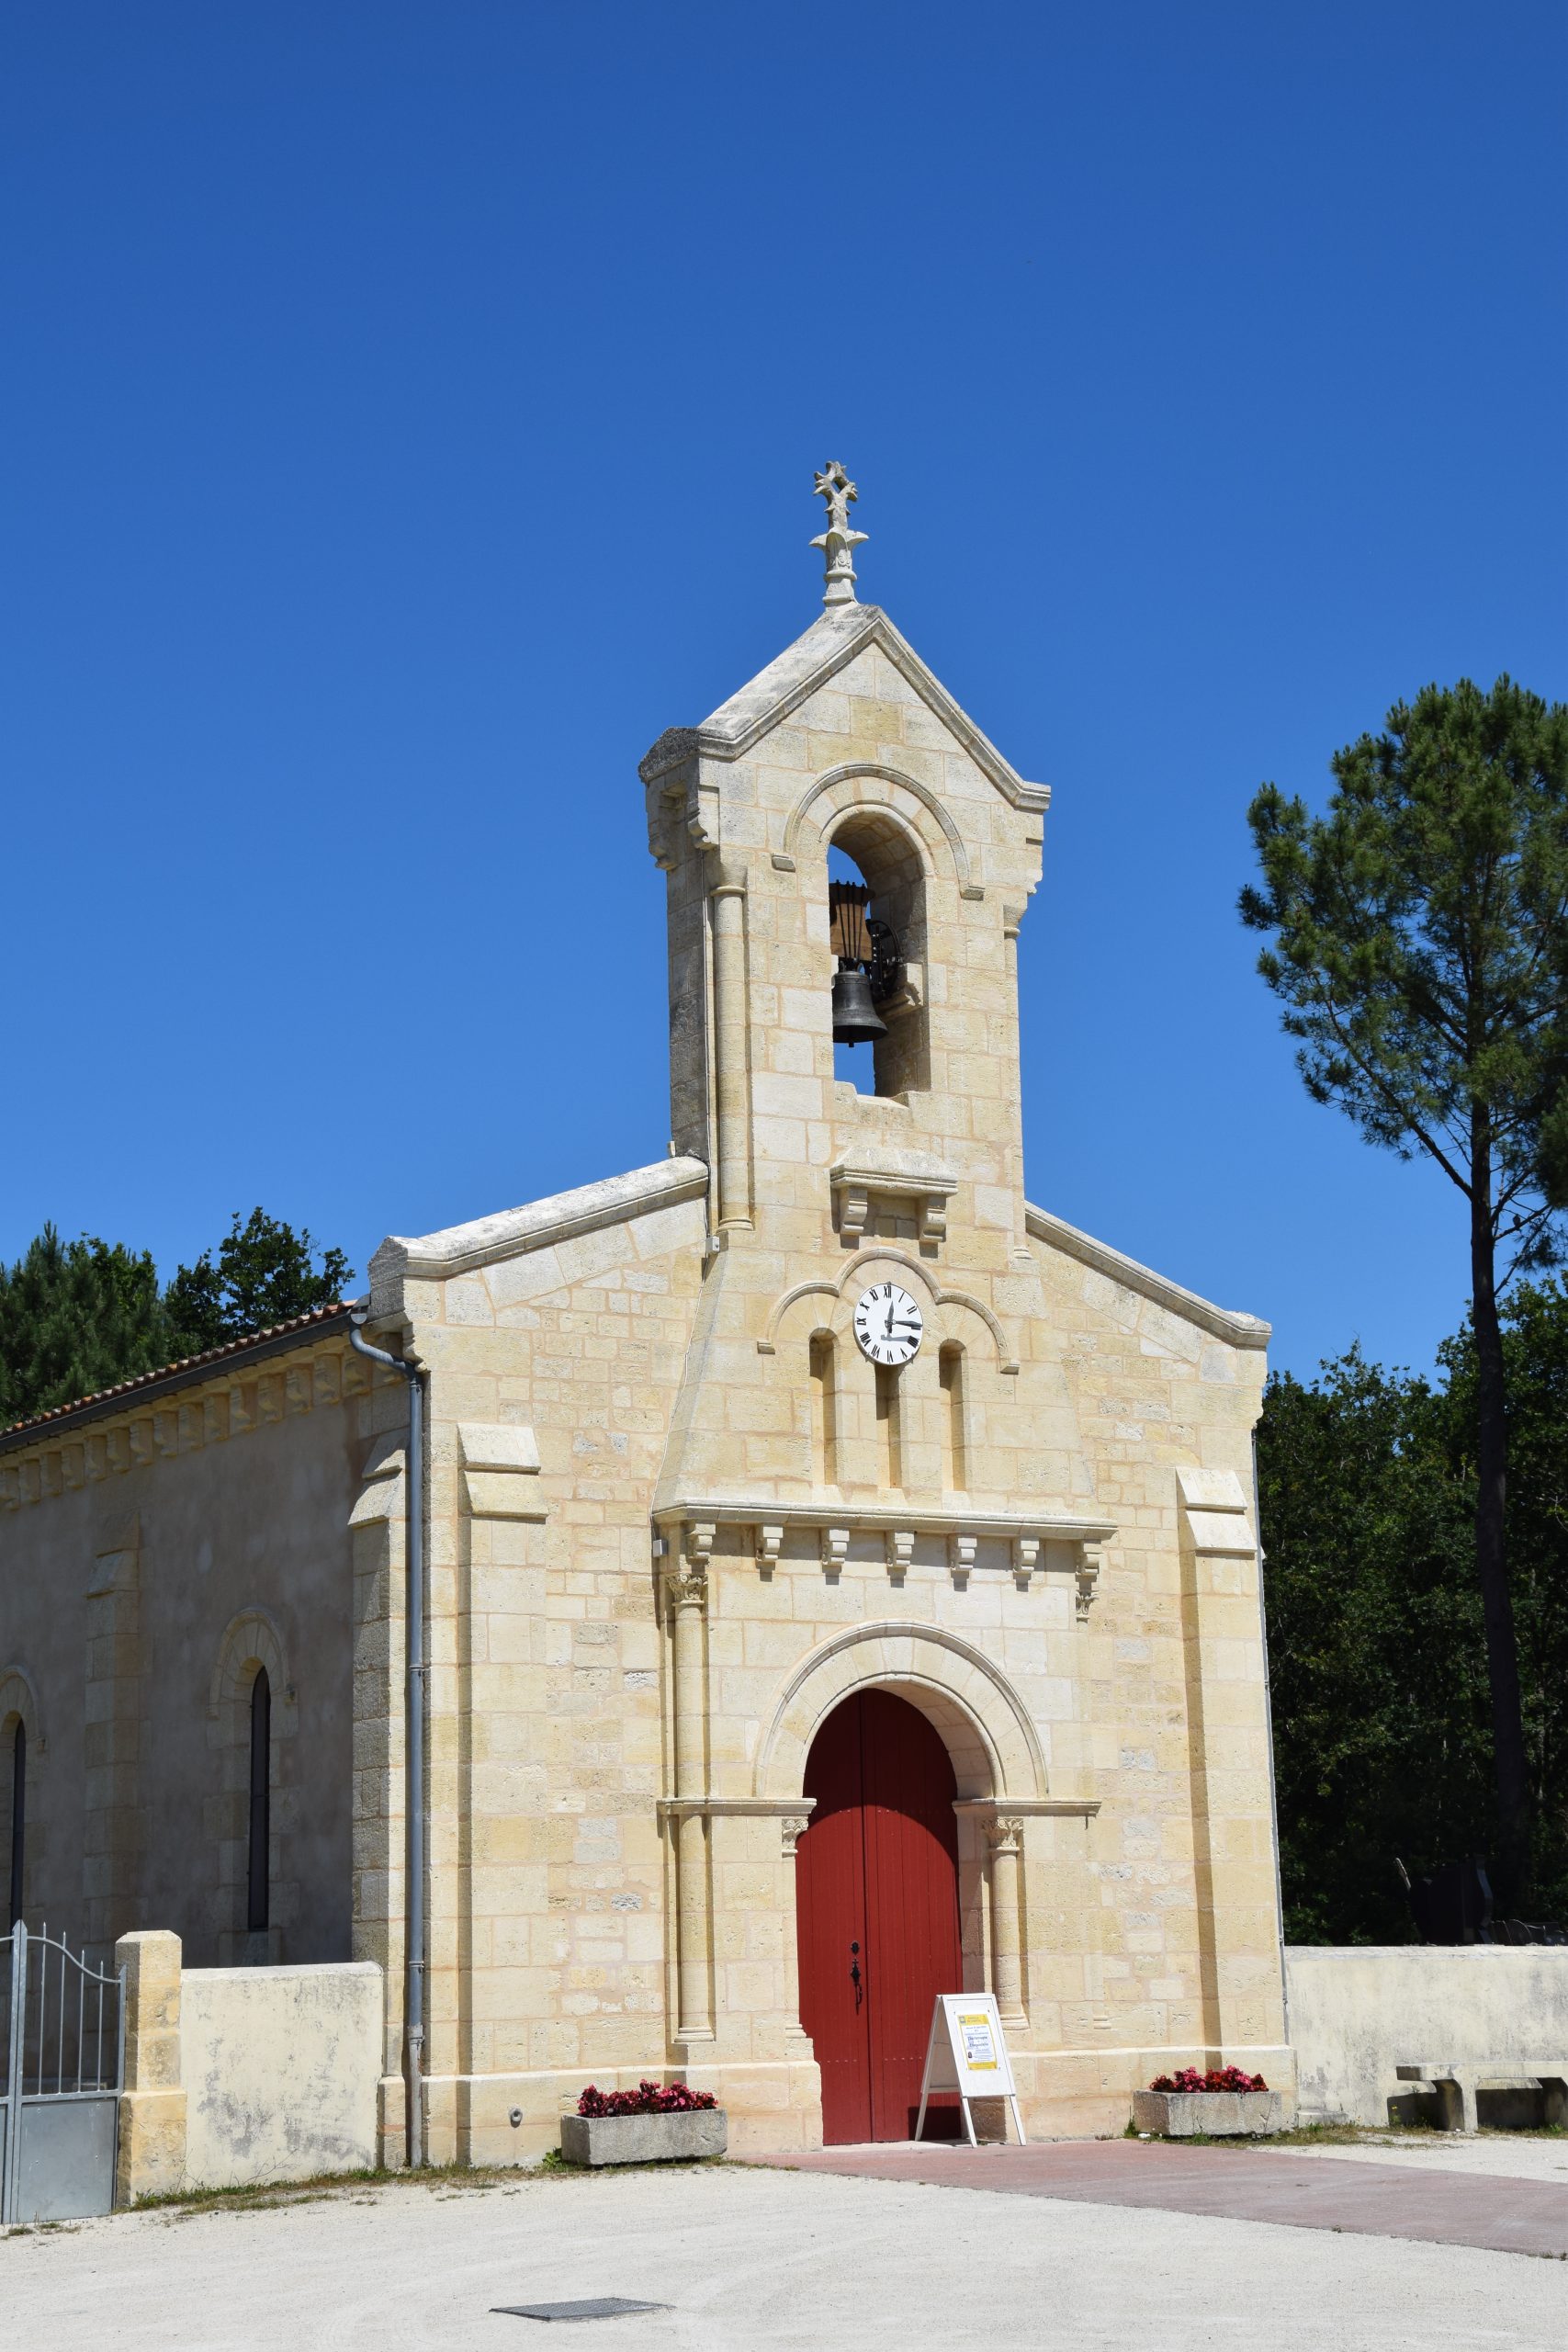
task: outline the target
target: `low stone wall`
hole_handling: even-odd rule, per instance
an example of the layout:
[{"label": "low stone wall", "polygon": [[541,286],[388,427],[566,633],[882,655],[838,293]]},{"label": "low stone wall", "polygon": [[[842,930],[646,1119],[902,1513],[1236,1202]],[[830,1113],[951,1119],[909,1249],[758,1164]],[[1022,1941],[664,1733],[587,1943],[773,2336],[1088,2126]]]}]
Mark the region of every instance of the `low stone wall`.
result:
[{"label": "low stone wall", "polygon": [[180,1939],[170,1933],[144,1931],[119,1939],[115,1956],[127,1973],[125,2092],[120,2104],[116,2200],[122,2207],[190,2189],[282,2182],[375,2165],[384,2004],[382,1973],[374,1963],[188,1971],[182,1968]]},{"label": "low stone wall", "polygon": [[186,2186],[211,2187],[284,2181],[370,2166],[377,2162],[377,2098],[383,2035],[382,1971],[371,1962],[331,1965],[185,1971],[182,1976],[182,2073],[186,2099]]},{"label": "low stone wall", "polygon": [[1286,1955],[1289,2030],[1297,2059],[1299,2119],[1303,2123],[1332,2120],[1374,2126],[1389,2122],[1389,2098],[1400,2093],[1394,2071],[1398,2065],[1430,2062],[1521,2069],[1532,2062],[1568,2059],[1568,1947],[1287,1947]]}]

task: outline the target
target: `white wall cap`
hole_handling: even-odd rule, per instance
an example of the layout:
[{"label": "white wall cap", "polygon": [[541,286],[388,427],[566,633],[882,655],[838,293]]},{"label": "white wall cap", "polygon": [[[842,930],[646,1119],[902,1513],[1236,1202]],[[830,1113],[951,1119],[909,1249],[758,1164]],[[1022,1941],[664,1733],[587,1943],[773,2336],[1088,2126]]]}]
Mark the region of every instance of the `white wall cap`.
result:
[{"label": "white wall cap", "polygon": [[728,762],[740,757],[867,647],[874,643],[1013,806],[1043,811],[1049,804],[1049,787],[1025,782],[945,689],[879,606],[856,603],[826,609],[805,633],[698,727],[666,729],[640,763],[638,774],[646,784],[699,756]]},{"label": "white wall cap", "polygon": [[462,1422],[457,1427],[465,1468],[534,1474],[540,1472],[540,1457],[534,1430],[530,1425]]},{"label": "white wall cap", "polygon": [[1189,1509],[1214,1512],[1245,1512],[1248,1507],[1248,1499],[1236,1475],[1229,1470],[1214,1470],[1195,1466],[1178,1466],[1177,1476],[1183,1502]]},{"label": "white wall cap", "polygon": [[1127,1289],[1149,1299],[1174,1316],[1243,1351],[1266,1349],[1272,1329],[1267,1321],[1245,1313],[1218,1306],[1033,1204],[1026,1204],[1026,1228],[1031,1235]]},{"label": "white wall cap", "polygon": [[371,1259],[372,1314],[377,1317],[397,1313],[401,1306],[401,1285],[405,1279],[442,1279],[514,1257],[578,1235],[705,1195],[709,1177],[705,1164],[693,1158],[671,1158],[615,1177],[549,1196],[526,1205],[417,1238],[392,1236],[384,1240]]}]

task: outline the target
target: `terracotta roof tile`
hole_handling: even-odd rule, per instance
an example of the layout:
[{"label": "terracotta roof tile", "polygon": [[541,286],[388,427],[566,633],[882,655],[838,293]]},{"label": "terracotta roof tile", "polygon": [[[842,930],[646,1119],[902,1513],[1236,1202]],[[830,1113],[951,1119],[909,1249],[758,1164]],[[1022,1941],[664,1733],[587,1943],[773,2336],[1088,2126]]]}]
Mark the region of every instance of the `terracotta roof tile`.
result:
[{"label": "terracotta roof tile", "polygon": [[152,1370],[0,1430],[0,1442],[8,1445],[24,1436],[39,1433],[90,1408],[100,1411],[114,1402],[164,1383],[192,1376],[224,1361],[265,1345],[270,1350],[280,1341],[333,1321],[365,1306],[368,1302],[334,1300],[275,1325],[251,1332],[216,1347]]}]

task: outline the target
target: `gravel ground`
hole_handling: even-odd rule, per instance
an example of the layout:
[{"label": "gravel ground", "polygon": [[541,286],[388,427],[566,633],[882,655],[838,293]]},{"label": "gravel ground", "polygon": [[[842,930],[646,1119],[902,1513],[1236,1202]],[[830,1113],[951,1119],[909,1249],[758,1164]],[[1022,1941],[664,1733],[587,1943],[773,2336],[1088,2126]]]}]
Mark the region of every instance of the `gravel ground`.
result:
[{"label": "gravel ground", "polygon": [[1394,2164],[1429,2171],[1445,2171],[1543,2181],[1568,2188],[1568,2136],[1538,2138],[1512,2134],[1497,2138],[1452,2136],[1369,2138],[1352,2144],[1322,2145],[1299,2144],[1275,2149],[1261,2146],[1258,2152],[1286,2157],[1312,2156],[1385,2165]]},{"label": "gravel ground", "polygon": [[615,2294],[669,2302],[671,2311],[599,2323],[585,2340],[626,2347],[792,2347],[879,2352],[932,2346],[1146,2347],[1155,2352],[1267,2346],[1269,2352],[1497,2352],[1562,2346],[1568,2333],[1568,2267],[1519,2256],[1156,2211],[739,2166],[520,2181],[488,2188],[381,2187],[273,2209],[152,2212],[8,2237],[0,2243],[0,2339],[41,2352],[306,2352],[307,2347],[502,2352],[555,2340],[534,2321],[491,2314],[493,2305]]}]

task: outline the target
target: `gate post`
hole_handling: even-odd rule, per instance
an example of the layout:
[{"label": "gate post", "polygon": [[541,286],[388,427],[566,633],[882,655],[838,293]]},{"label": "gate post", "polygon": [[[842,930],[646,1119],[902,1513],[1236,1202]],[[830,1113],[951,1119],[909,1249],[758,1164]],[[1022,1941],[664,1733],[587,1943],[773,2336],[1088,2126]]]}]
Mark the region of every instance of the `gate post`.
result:
[{"label": "gate post", "polygon": [[155,2196],[177,2193],[185,2185],[186,2144],[186,2095],[181,2085],[181,1939],[171,1932],[147,1931],[121,1936],[115,1947],[115,1963],[125,1971],[125,2081],[119,2109],[116,2184],[116,2206],[129,2206]]}]

